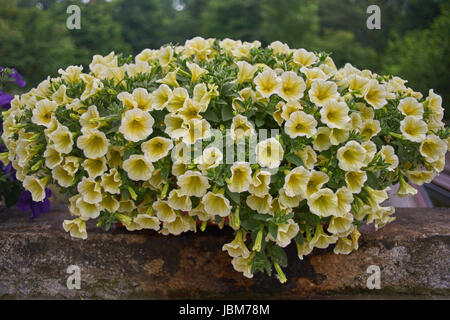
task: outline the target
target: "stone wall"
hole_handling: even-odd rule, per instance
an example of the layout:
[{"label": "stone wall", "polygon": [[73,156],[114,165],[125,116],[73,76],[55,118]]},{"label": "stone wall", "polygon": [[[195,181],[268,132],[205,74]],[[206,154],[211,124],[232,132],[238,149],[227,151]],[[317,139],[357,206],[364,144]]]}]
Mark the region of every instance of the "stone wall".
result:
[{"label": "stone wall", "polygon": [[[70,215],[61,206],[35,221],[29,221],[26,214],[11,210],[0,211],[0,297],[8,299],[51,298],[71,298],[75,299],[98,298],[124,299],[131,298],[286,298],[291,299],[324,297],[377,298],[387,297],[450,298],[450,230],[449,209],[397,209],[397,221],[376,232],[370,226],[363,229],[359,250],[347,256],[333,254],[330,249],[322,250],[315,249],[313,254],[301,261],[297,258],[295,245],[288,247],[289,266],[285,271],[289,281],[282,286],[277,279],[260,274],[249,280],[233,270],[228,255],[220,248],[233,237],[231,230],[220,230],[211,226],[206,232],[188,233],[177,237],[171,236],[164,237],[150,231],[128,232],[122,228],[105,232],[92,225],[88,227],[89,238],[85,241],[73,239],[62,230],[62,221]],[[69,290],[66,285],[69,265],[79,265],[81,273],[81,290]],[[381,289],[368,290],[367,285],[367,268],[372,265],[380,267]]]}]

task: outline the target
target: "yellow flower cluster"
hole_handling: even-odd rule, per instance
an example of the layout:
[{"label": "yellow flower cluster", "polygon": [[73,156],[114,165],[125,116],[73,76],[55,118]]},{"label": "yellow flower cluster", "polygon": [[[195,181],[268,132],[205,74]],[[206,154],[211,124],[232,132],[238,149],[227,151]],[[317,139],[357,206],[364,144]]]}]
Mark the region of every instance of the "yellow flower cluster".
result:
[{"label": "yellow flower cluster", "polygon": [[398,77],[378,75],[368,70],[360,70],[349,64],[338,70],[329,55],[296,49],[277,41],[262,49],[260,42],[207,39],[197,37],[180,46],[167,45],[157,50],[145,49],[133,59],[111,53],[106,56],[95,55],[86,74],[80,65],[59,70],[60,77],[46,79],[30,91],[14,98],[11,109],[3,114],[3,140],[9,151],[7,157],[17,171],[17,177],[31,193],[34,201],[42,201],[45,196],[45,186],[52,182],[69,194],[69,210],[74,219],[65,221],[62,226],[74,237],[87,239],[86,221],[97,218],[103,228],[119,221],[129,230],[152,229],[165,235],[205,229],[207,222],[233,227],[236,239],[222,247],[232,258],[232,266],[249,278],[258,271],[271,271],[273,265],[281,282],[286,280],[281,269],[286,263],[281,249],[295,241],[300,260],[315,248],[325,248],[334,243],[334,253],[347,254],[358,248],[359,225],[373,222],[377,228],[393,220],[394,208],[383,206],[390,185],[399,183],[399,195],[413,195],[417,192],[407,181],[419,185],[430,181],[443,169],[449,142],[449,133],[443,122],[442,98],[431,90],[426,97],[406,86],[406,81]]}]

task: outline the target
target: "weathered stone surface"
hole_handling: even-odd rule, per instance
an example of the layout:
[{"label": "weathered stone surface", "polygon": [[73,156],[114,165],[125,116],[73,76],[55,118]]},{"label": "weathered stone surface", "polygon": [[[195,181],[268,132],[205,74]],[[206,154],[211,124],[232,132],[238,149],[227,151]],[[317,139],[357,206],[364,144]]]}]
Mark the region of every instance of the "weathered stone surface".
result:
[{"label": "weathered stone surface", "polygon": [[[293,299],[325,296],[330,297],[393,297],[412,296],[450,298],[450,275],[449,271],[450,231],[449,209],[397,209],[397,221],[376,232],[370,227],[364,227],[359,250],[347,256],[333,254],[331,249],[316,250],[302,261],[297,258],[295,245],[288,247],[289,266],[285,271],[289,281],[282,286],[277,279],[260,274],[249,280],[233,270],[228,255],[220,250],[222,245],[232,239],[232,232],[211,227],[206,232],[190,233],[176,237],[172,236],[164,237],[150,231],[130,232],[120,229],[105,232],[92,225],[88,227],[89,238],[85,240],[75,240],[62,230],[62,222],[69,214],[62,208],[58,208],[35,221],[29,221],[26,215],[16,211],[0,212],[0,297],[5,298],[230,298],[286,298]],[[69,290],[66,286],[67,276],[66,270],[69,265],[78,265],[81,269],[81,290]],[[370,290],[366,288],[367,269],[372,264],[381,268],[381,290]]]}]

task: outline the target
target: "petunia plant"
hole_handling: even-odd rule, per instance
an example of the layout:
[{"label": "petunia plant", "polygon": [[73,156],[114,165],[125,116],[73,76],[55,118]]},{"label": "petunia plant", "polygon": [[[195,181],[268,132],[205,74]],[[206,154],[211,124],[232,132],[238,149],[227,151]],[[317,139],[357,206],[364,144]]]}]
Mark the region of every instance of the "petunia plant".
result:
[{"label": "petunia plant", "polygon": [[64,221],[63,228],[74,237],[87,239],[86,220],[97,220],[97,225],[109,230],[112,223],[121,222],[128,230],[153,229],[164,235],[178,235],[184,232],[204,230],[209,226],[230,227],[235,231],[235,240],[222,246],[232,258],[232,266],[249,278],[260,270],[271,274],[274,270],[281,283],[287,280],[282,270],[287,264],[285,246],[295,242],[300,260],[317,248],[333,247],[335,254],[347,254],[358,248],[359,227],[369,222],[379,228],[394,220],[394,208],[383,206],[390,186],[399,183],[398,195],[412,196],[417,192],[409,183],[419,185],[430,181],[443,170],[450,132],[443,122],[442,98],[431,89],[426,97],[406,86],[406,81],[396,76],[382,76],[367,70],[360,70],[349,64],[338,70],[329,54],[291,48],[277,40],[264,49],[259,42],[207,39],[197,37],[180,46],[166,45],[157,50],[145,49],[134,58],[121,55],[94,56],[87,73],[78,65],[59,70],[60,77],[46,79],[35,88],[11,100],[12,109],[4,113],[3,138],[9,151],[8,158],[17,172],[17,176],[36,202],[45,198],[45,186],[53,183],[69,196],[69,210],[74,219]]}]

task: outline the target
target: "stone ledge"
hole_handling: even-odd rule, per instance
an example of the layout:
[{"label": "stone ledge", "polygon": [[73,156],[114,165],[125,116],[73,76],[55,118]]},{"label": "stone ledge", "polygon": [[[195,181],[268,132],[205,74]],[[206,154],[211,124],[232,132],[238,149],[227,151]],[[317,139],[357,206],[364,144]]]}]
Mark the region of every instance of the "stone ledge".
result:
[{"label": "stone ledge", "polygon": [[[295,246],[288,246],[289,265],[285,271],[289,281],[283,286],[276,279],[260,274],[249,280],[233,270],[228,255],[220,250],[222,245],[233,238],[231,230],[222,230],[212,227],[205,232],[189,233],[176,237],[172,236],[164,237],[150,231],[129,232],[118,229],[106,233],[92,225],[88,226],[89,239],[85,240],[75,240],[62,230],[62,221],[70,215],[61,206],[32,223],[25,214],[12,210],[0,212],[0,297],[21,299],[36,298],[111,298],[115,299],[140,298],[284,298],[291,299],[324,297],[331,298],[347,297],[360,298],[397,298],[414,296],[440,298],[450,298],[450,230],[449,209],[397,209],[397,220],[376,233],[371,226],[363,228],[359,250],[347,256],[333,254],[331,249],[316,250],[302,261],[297,258]],[[381,290],[366,289],[367,267],[375,264],[381,268]],[[66,271],[69,265],[78,265],[81,269],[81,290],[68,290],[66,284],[68,275]]]}]

